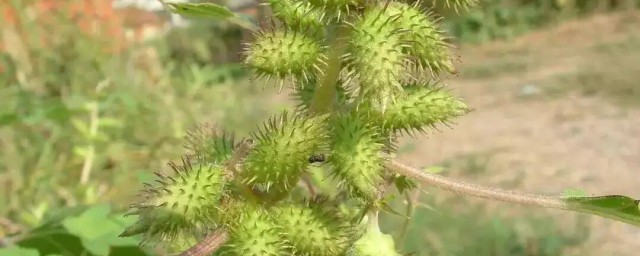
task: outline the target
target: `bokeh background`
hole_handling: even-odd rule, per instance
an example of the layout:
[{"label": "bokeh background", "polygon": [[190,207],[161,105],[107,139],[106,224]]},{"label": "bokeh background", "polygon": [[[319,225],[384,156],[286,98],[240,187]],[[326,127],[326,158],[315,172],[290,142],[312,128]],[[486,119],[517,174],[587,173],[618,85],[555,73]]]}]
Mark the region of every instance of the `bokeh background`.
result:
[{"label": "bokeh background", "polygon": [[[106,252],[111,255],[164,255],[158,248],[145,252],[131,250],[138,241],[114,242],[121,227],[132,220],[120,217],[143,183],[149,180],[155,170],[166,168],[166,162],[181,159],[185,133],[205,121],[245,135],[272,113],[293,106],[286,93],[251,80],[241,65],[240,44],[249,34],[230,24],[207,20],[188,20],[167,14],[156,0],[2,0],[0,4],[0,245],[3,255],[104,255],[105,244],[122,248]],[[589,195],[618,194],[640,197],[640,0],[480,0],[480,7],[455,13],[442,7],[442,1],[423,1],[432,11],[444,17],[443,25],[457,48],[459,74],[448,79],[447,86],[466,99],[475,111],[459,119],[454,126],[414,138],[404,138],[399,155],[404,162],[441,174],[483,184],[552,195],[580,191]],[[422,187],[422,192],[394,200],[395,209],[405,215],[406,201],[412,201],[415,207],[406,211],[414,215],[405,235],[401,235],[405,218],[391,214],[383,215],[383,229],[394,234],[399,247],[416,255],[504,256],[609,255],[632,256],[640,252],[640,230],[622,223],[582,215],[489,202]],[[252,1],[218,1],[256,21],[261,12]]]}]

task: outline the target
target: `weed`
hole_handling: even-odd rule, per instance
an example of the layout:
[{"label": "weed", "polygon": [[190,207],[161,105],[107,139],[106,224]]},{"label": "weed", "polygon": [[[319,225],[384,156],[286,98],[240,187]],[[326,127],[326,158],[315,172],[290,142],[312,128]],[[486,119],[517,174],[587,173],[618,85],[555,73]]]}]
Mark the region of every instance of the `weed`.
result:
[{"label": "weed", "polygon": [[[402,194],[409,195],[417,188],[415,181],[460,193],[502,201],[582,212],[587,212],[640,225],[638,200],[623,196],[583,197],[551,197],[518,193],[453,180],[394,161],[398,134],[424,132],[469,112],[467,105],[438,84],[443,74],[456,73],[447,39],[434,16],[416,6],[397,1],[309,1],[273,0],[268,2],[277,20],[268,28],[255,29],[255,38],[246,45],[244,64],[259,78],[274,80],[277,87],[291,86],[298,104],[292,112],[284,111],[273,116],[248,136],[238,140],[222,129],[216,128],[206,135],[189,140],[191,152],[184,156],[181,164],[170,163],[173,174],[156,173],[156,183],[146,183],[138,201],[130,207],[130,214],[138,216],[138,221],[123,232],[122,237],[141,235],[145,241],[160,241],[183,246],[191,246],[183,241],[199,241],[181,255],[205,255],[214,253],[244,255],[400,255],[392,235],[383,233],[379,225],[380,211],[398,214],[389,204],[386,193],[392,185]],[[225,18],[237,24],[239,15],[214,4],[185,4],[167,3],[167,8],[182,14]],[[487,247],[487,254],[531,253],[530,248]],[[328,186],[324,180],[308,179],[311,170],[320,171],[338,183],[338,187]],[[487,163],[471,157],[467,164],[475,172],[481,171]],[[446,2],[455,9],[476,5],[476,0]],[[317,154],[326,155],[326,165],[319,170],[310,166],[318,161]],[[507,230],[496,220],[490,223],[499,231]],[[414,200],[408,200],[407,212],[413,212]],[[406,220],[400,234],[406,234],[409,225]],[[507,239],[512,234],[508,233],[501,237]]]},{"label": "weed", "polygon": [[[509,202],[590,213],[638,225],[638,200],[622,196],[556,198],[512,192],[465,183],[403,165],[392,158],[398,134],[424,132],[470,111],[464,102],[440,85],[440,75],[455,72],[447,39],[435,17],[419,8],[396,1],[321,0],[315,1],[268,1],[278,20],[272,28],[263,27],[246,47],[244,63],[259,78],[276,79],[279,86],[292,85],[298,108],[275,115],[256,130],[243,130],[241,123],[253,123],[262,112],[242,108],[250,101],[266,102],[245,92],[243,83],[220,87],[219,81],[230,82],[201,65],[158,61],[136,62],[141,55],[153,60],[158,55],[146,51],[104,52],[100,39],[75,35],[71,24],[47,47],[16,37],[28,44],[25,50],[10,56],[6,69],[8,89],[6,109],[0,120],[12,129],[0,135],[3,142],[4,195],[7,215],[29,225],[33,234],[50,223],[47,214],[52,208],[98,203],[102,200],[122,201],[134,187],[132,181],[149,179],[130,170],[158,169],[154,159],[172,159],[183,144],[182,136],[187,133],[187,152],[179,163],[170,161],[170,173],[155,171],[155,182],[145,182],[140,197],[129,209],[128,219],[108,215],[109,211],[96,206],[78,214],[67,214],[53,225],[73,235],[74,254],[107,255],[135,242],[158,242],[186,255],[234,254],[238,255],[398,255],[402,248],[378,227],[379,212],[397,213],[384,195],[392,185],[404,196],[416,191],[417,182],[460,193]],[[525,246],[508,239],[516,233],[494,220],[489,225],[496,247],[463,246],[447,253],[468,253],[479,249],[494,255],[548,250],[553,255],[559,249],[542,240],[543,246]],[[216,4],[164,4],[173,11],[228,19],[243,24],[238,15]],[[197,119],[211,117],[227,122],[186,133]],[[458,11],[473,5],[476,1],[451,0],[446,3]],[[41,254],[56,253],[22,240],[12,244],[37,249]],[[469,165],[483,166],[482,161],[471,160]],[[33,33],[47,31],[32,25]],[[235,114],[217,116],[219,110]],[[431,248],[445,252],[434,242]],[[117,239],[113,232],[124,230]],[[20,49],[20,43],[8,46]]]}]

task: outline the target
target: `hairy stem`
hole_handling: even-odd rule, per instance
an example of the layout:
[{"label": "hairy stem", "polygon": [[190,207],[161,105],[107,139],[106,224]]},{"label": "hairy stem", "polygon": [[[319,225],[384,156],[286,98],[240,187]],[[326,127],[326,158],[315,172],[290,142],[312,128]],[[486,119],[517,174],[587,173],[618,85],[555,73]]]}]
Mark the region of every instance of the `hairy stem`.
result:
[{"label": "hairy stem", "polygon": [[535,206],[567,210],[572,210],[572,207],[560,198],[551,197],[540,195],[528,194],[488,187],[456,180],[438,175],[425,172],[418,169],[390,159],[385,160],[385,167],[393,172],[413,178],[424,184],[430,185],[453,192],[482,198],[525,205]]},{"label": "hairy stem", "polygon": [[178,255],[180,256],[203,256],[210,255],[220,248],[228,239],[229,235],[226,231],[222,230],[217,230],[207,236],[201,241],[197,244],[185,251]]}]

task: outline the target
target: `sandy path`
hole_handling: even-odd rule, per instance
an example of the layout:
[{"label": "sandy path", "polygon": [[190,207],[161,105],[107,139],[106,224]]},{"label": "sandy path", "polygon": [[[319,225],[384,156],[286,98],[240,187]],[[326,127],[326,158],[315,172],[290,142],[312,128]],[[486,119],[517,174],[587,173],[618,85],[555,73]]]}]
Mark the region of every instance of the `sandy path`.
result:
[{"label": "sandy path", "polygon": [[[560,27],[525,36],[509,43],[498,43],[477,49],[462,49],[460,54],[465,62],[462,68],[504,58],[496,48],[518,53],[518,58],[535,64],[525,70],[487,79],[471,80],[460,77],[449,82],[456,93],[465,98],[476,111],[459,119],[452,129],[443,126],[442,132],[436,132],[419,138],[413,151],[400,156],[405,162],[420,166],[438,163],[463,154],[472,154],[480,152],[492,152],[485,173],[469,177],[454,171],[451,175],[474,180],[484,184],[505,186],[524,191],[558,195],[566,188],[580,188],[592,194],[623,194],[640,198],[640,108],[621,108],[604,99],[595,97],[589,98],[575,93],[559,98],[538,97],[523,99],[517,95],[525,84],[543,83],[554,75],[575,71],[581,62],[589,61],[587,49],[595,44],[619,39],[640,28],[640,16],[636,13],[632,15],[600,16],[584,21],[568,23]],[[591,255],[636,255],[640,250],[640,230],[631,226],[599,218],[592,218],[592,234],[587,244]],[[552,216],[562,219],[575,217],[570,213],[548,211]],[[612,31],[605,37],[598,37],[596,31]]]}]

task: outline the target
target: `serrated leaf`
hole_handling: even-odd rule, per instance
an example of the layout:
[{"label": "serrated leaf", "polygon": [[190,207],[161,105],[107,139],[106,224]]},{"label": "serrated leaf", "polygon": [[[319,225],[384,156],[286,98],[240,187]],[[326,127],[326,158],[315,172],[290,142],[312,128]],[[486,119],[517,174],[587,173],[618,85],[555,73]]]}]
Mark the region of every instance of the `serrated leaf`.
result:
[{"label": "serrated leaf", "polygon": [[8,248],[0,248],[0,256],[38,256],[41,254],[35,249],[16,247],[10,247]]},{"label": "serrated leaf", "polygon": [[399,175],[394,180],[394,184],[399,192],[402,193],[408,190],[410,190],[417,187],[416,183],[408,178],[407,176]]},{"label": "serrated leaf", "polygon": [[573,210],[581,212],[588,213],[616,220],[637,226],[640,226],[640,200],[634,199],[626,196],[616,195],[607,195],[609,196],[589,197],[571,197],[563,199],[570,205]]},{"label": "serrated leaf", "polygon": [[222,19],[235,24],[243,27],[243,28],[255,31],[257,30],[256,26],[250,22],[245,20],[238,15],[227,8],[227,7],[212,3],[164,3],[167,8],[170,11],[179,15],[206,18]]}]

